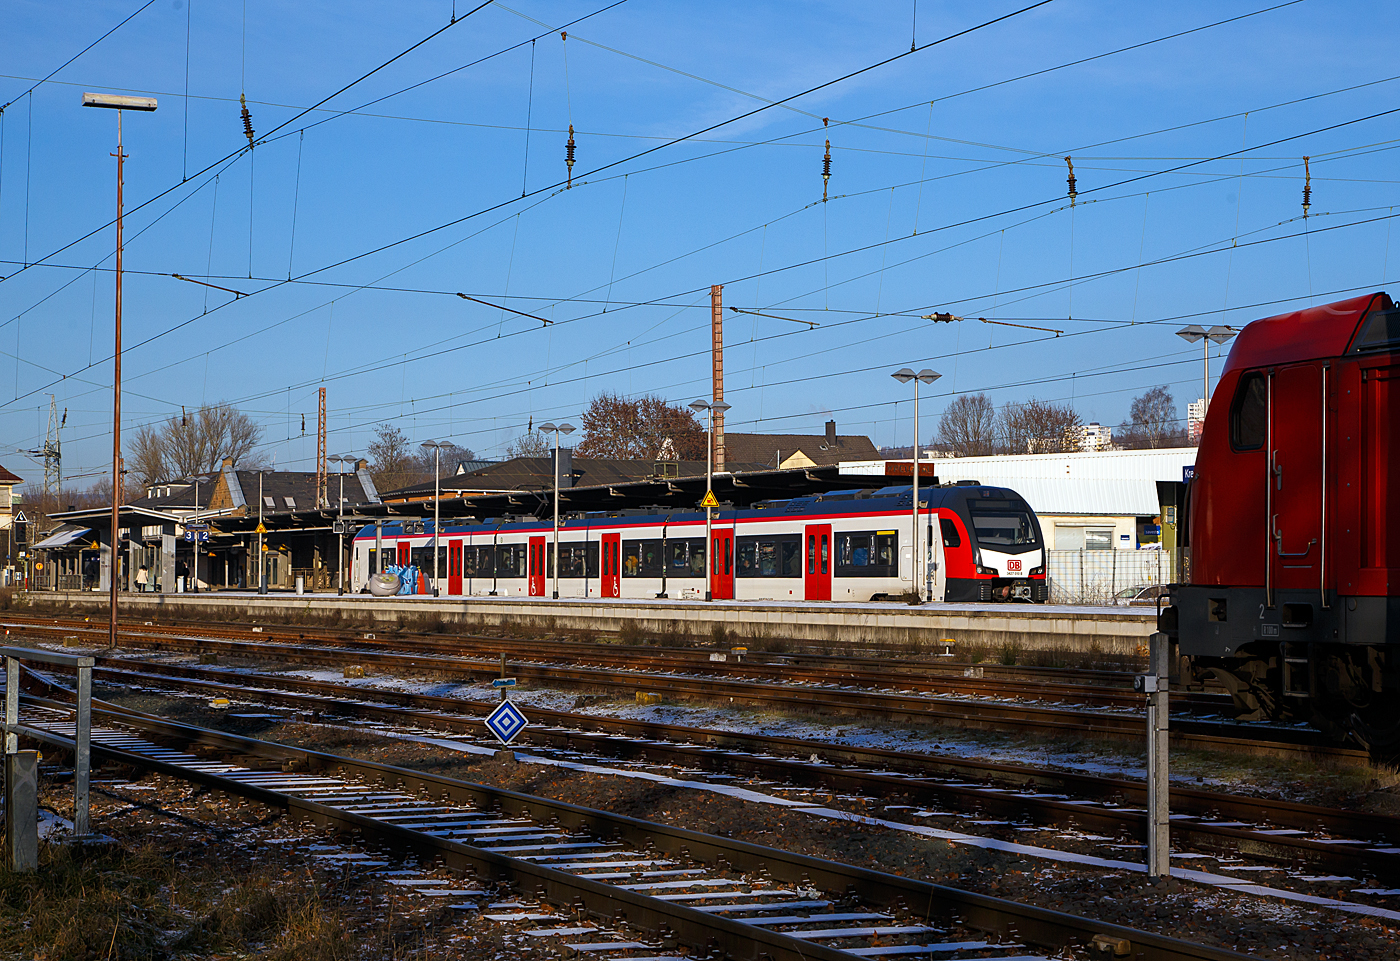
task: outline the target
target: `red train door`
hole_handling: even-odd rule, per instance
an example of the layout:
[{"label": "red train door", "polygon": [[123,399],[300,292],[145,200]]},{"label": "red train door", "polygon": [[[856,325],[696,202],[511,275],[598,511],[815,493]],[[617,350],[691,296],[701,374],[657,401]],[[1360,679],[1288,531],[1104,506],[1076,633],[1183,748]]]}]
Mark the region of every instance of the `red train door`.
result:
[{"label": "red train door", "polygon": [[620,598],[620,533],[602,533],[600,539],[600,595],[605,598]]},{"label": "red train door", "polygon": [[831,600],[832,536],[832,526],[828,525],[806,525],[804,535],[805,575],[804,580],[805,600]]},{"label": "red train door", "polygon": [[454,540],[448,542],[448,595],[461,595],[463,591],[463,567],[462,563],[464,542],[460,540]]},{"label": "red train door", "polygon": [[409,566],[411,559],[411,544],[407,541],[401,541],[397,543],[398,566],[403,567]]},{"label": "red train door", "polygon": [[1311,364],[1278,369],[1272,387],[1272,505],[1268,521],[1270,534],[1270,557],[1276,589],[1320,589],[1322,526],[1323,402],[1321,369]]},{"label": "red train door", "polygon": [[546,537],[529,537],[528,558],[528,590],[529,596],[541,597],[545,596],[546,573]]},{"label": "red train door", "polygon": [[733,543],[733,529],[712,529],[710,569],[712,598],[717,599],[730,599],[734,598]]}]

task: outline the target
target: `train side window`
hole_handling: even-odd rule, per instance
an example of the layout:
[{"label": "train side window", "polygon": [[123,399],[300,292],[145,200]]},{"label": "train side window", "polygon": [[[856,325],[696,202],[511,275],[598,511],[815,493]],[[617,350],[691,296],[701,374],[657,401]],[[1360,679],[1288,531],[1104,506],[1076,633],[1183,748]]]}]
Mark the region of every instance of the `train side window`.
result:
[{"label": "train side window", "polygon": [[1255,371],[1244,375],[1239,382],[1231,407],[1230,422],[1231,446],[1235,451],[1254,450],[1262,447],[1265,441],[1267,392],[1264,373]]},{"label": "train side window", "polygon": [[778,544],[781,552],[779,575],[785,577],[801,577],[801,544],[799,539],[785,539]]},{"label": "train side window", "polygon": [[659,577],[663,573],[664,567],[662,560],[662,541],[658,539],[623,541],[623,575],[628,576],[640,576]]},{"label": "train side window", "polygon": [[940,525],[943,542],[945,548],[956,548],[961,547],[962,543],[961,537],[956,525],[951,518],[940,518]]}]

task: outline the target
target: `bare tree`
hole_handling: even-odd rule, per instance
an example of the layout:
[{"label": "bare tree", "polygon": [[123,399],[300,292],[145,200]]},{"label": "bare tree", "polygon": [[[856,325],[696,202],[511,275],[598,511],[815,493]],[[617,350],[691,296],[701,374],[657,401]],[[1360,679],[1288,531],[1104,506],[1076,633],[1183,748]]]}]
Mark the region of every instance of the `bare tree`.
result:
[{"label": "bare tree", "polygon": [[411,450],[409,438],[401,429],[388,423],[380,423],[375,429],[375,439],[366,446],[371,461],[370,472],[377,488],[382,491],[395,490],[421,481],[421,464]]},{"label": "bare tree", "polygon": [[639,460],[656,459],[664,454],[680,460],[698,460],[705,458],[706,434],[691,410],[670,404],[659,396],[649,395],[629,400],[620,395],[604,392],[594,398],[582,416],[584,436],[577,450],[581,456]]},{"label": "bare tree", "polygon": [[990,399],[983,393],[959,396],[946,407],[940,419],[938,439],[940,445],[960,456],[970,456],[990,454],[994,452],[996,444],[996,410]]},{"label": "bare tree", "polygon": [[1158,448],[1174,446],[1185,446],[1187,442],[1186,433],[1181,427],[1174,398],[1168,387],[1158,385],[1133,400],[1130,407],[1130,420],[1119,426],[1117,434],[1119,443],[1128,448]]},{"label": "bare tree", "polygon": [[1079,436],[1080,416],[1068,405],[1060,405],[1032,398],[1024,403],[1009,403],[1003,406],[1000,415],[1000,430],[1005,450],[1012,453],[1059,453],[1080,450]]},{"label": "bare tree", "polygon": [[507,458],[528,457],[545,457],[550,456],[552,449],[552,439],[542,432],[532,430],[519,436],[507,446],[506,452]]},{"label": "bare tree", "polygon": [[170,418],[159,425],[145,425],[137,430],[128,447],[127,457],[130,468],[141,483],[148,484],[211,472],[219,468],[226,457],[242,467],[258,466],[262,462],[252,454],[262,434],[262,428],[249,417],[227,403],[204,405],[192,413]]},{"label": "bare tree", "polygon": [[422,448],[417,460],[418,472],[428,480],[432,479],[436,463],[440,477],[446,477],[454,474],[459,463],[477,459],[474,451],[449,442],[447,446],[440,448],[435,456],[433,448]]}]

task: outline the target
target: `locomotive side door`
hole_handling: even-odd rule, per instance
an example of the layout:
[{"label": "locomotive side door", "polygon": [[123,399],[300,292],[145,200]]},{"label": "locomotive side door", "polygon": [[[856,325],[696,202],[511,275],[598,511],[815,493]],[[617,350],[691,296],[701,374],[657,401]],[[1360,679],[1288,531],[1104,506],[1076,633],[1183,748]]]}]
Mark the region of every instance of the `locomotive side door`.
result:
[{"label": "locomotive side door", "polygon": [[543,597],[545,593],[546,571],[546,537],[529,537],[528,548],[528,595],[534,597]]},{"label": "locomotive side door", "polygon": [[620,532],[600,534],[600,596],[606,598],[620,598]]},{"label": "locomotive side door", "polygon": [[710,587],[713,599],[730,599],[734,598],[733,541],[733,529],[712,528],[712,540],[709,551]]},{"label": "locomotive side door", "polygon": [[1271,393],[1270,428],[1272,439],[1269,462],[1270,505],[1268,518],[1269,556],[1273,585],[1278,589],[1319,589],[1321,575],[1323,512],[1324,421],[1323,372],[1319,366],[1309,364],[1280,368],[1274,373]]},{"label": "locomotive side door", "polygon": [[448,545],[448,595],[461,595],[463,591],[463,566],[462,562],[464,541],[460,540],[451,540]]},{"label": "locomotive side door", "polygon": [[831,600],[832,538],[832,525],[824,525],[806,525],[804,533],[804,594],[806,600]]}]

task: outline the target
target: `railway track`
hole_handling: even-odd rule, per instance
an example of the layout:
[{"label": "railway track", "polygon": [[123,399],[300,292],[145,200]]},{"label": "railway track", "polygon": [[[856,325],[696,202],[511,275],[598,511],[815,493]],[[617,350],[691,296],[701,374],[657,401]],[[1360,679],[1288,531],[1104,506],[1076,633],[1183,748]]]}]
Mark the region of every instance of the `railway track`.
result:
[{"label": "railway track", "polygon": [[[285,811],[296,820],[372,838],[437,859],[452,868],[537,893],[575,919],[573,925],[544,933],[582,938],[604,926],[642,931],[648,940],[582,942],[576,952],[651,951],[653,957],[674,956],[675,946],[714,957],[833,961],[923,953],[953,959],[974,957],[1042,961],[1087,949],[1101,957],[1133,957],[1151,961],[1236,961],[1245,955],[958,889],[416,771],[274,744],[94,704],[93,751],[99,758],[199,783]],[[69,706],[51,698],[25,698],[24,721],[44,743],[71,750],[73,721]]]},{"label": "railway track", "polygon": [[[717,675],[760,682],[857,687],[875,690],[906,690],[936,694],[1079,703],[1092,706],[1134,709],[1140,707],[1140,698],[1132,692],[1133,674],[1115,671],[1018,668],[991,664],[944,666],[935,659],[895,661],[845,656],[798,654],[764,655],[692,648],[659,648],[463,635],[421,634],[391,637],[270,628],[256,632],[237,628],[130,624],[123,626],[123,634],[187,638],[193,631],[204,637],[301,645],[319,638],[331,643],[392,652],[424,652],[447,656],[494,657],[507,647],[516,661],[633,671]],[[103,635],[103,631],[88,621],[6,617],[4,625],[53,633]],[[1216,713],[1230,709],[1231,699],[1222,693],[1182,692],[1174,699],[1177,712]]]},{"label": "railway track", "polygon": [[[825,790],[957,809],[984,818],[1013,818],[1146,840],[1145,787],[1141,782],[891,751],[836,747],[822,742],[725,732],[529,708],[536,725],[521,736],[542,747],[665,763],[726,774],[742,773]],[[1400,876],[1400,818],[1177,787],[1171,795],[1173,837],[1178,845],[1205,852],[1241,854],[1286,866],[1308,864],[1327,871],[1371,876],[1396,884]],[[414,729],[481,735],[483,717],[493,705],[440,696],[361,688],[320,681],[99,657],[96,677],[104,683],[169,688],[263,702],[305,713],[366,719]]]},{"label": "railway track", "polygon": [[[815,686],[691,675],[640,672],[549,664],[513,662],[510,673],[524,680],[630,694],[640,691],[801,712],[861,714],[975,730],[1013,730],[1047,737],[1090,736],[1138,744],[1144,737],[1139,696],[1133,713],[1088,711],[1058,706],[930,695],[911,691],[886,692],[832,685]],[[151,633],[144,627],[123,629],[120,639],[127,645],[198,654],[226,654],[310,665],[372,665],[395,671],[426,671],[477,680],[498,676],[500,662],[453,655],[283,643],[272,640],[228,639],[192,629]],[[1335,747],[1311,730],[1174,718],[1171,734],[1173,748],[1216,750],[1266,755],[1365,759],[1365,752]],[[27,624],[9,630],[38,638],[95,639],[106,635],[99,627],[42,627]]]}]

